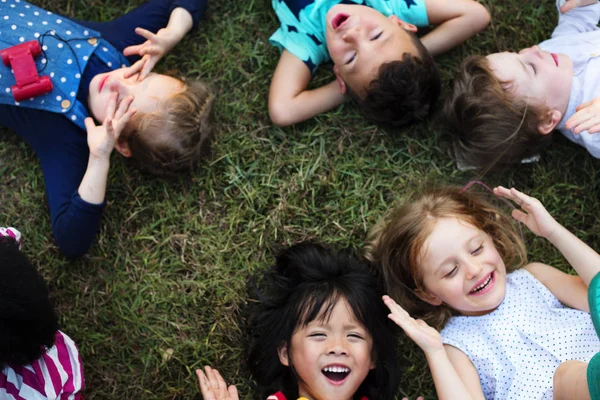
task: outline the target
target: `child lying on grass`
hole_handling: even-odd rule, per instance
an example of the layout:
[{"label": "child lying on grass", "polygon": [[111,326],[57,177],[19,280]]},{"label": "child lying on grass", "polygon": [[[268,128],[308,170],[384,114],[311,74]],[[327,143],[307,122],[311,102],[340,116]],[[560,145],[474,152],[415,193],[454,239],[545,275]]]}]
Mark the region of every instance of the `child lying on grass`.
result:
[{"label": "child lying on grass", "polygon": [[162,174],[188,168],[205,152],[212,134],[209,121],[214,96],[204,84],[150,72],[156,63],[169,51],[196,25],[206,6],[206,0],[150,0],[123,16],[107,22],[74,21],[20,0],[3,0],[0,4],[0,16],[4,24],[0,28],[0,50],[31,41],[38,41],[44,52],[35,58],[38,75],[49,77],[53,85],[52,92],[20,101],[15,100],[11,89],[16,79],[10,67],[0,63],[0,125],[14,131],[31,146],[40,160],[44,178],[54,236],[60,249],[66,256],[75,257],[86,253],[94,240],[106,202],[105,195],[111,154],[114,148],[123,156],[133,158],[139,166],[152,173]]},{"label": "child lying on grass", "polygon": [[67,399],[78,400],[83,398],[80,393],[84,386],[83,368],[77,347],[71,339],[59,330],[58,320],[50,301],[46,283],[24,254],[19,251],[22,236],[13,228],[0,228],[0,305],[0,384],[0,399],[15,399],[40,400]]},{"label": "child lying on grass", "polygon": [[[254,378],[261,388],[263,397],[270,400],[301,399],[309,400],[390,399],[395,398],[399,373],[395,339],[388,320],[385,306],[381,300],[382,283],[376,272],[347,253],[336,253],[314,244],[303,243],[293,246],[279,255],[275,265],[267,277],[266,288],[250,321],[252,339],[247,363]],[[218,372],[206,366],[205,374],[200,370],[196,370],[204,400],[238,399],[236,386],[227,386]]]},{"label": "child lying on grass", "polygon": [[[275,124],[285,126],[300,122],[338,106],[348,94],[357,102],[367,118],[390,126],[403,126],[415,120],[423,120],[429,113],[440,92],[440,77],[432,57],[457,45],[486,27],[490,20],[489,12],[475,0],[349,0],[273,0],[272,4],[282,26],[270,37],[271,43],[280,48],[282,52],[272,79],[269,95],[269,115]],[[331,59],[336,80],[319,88],[309,90],[308,86],[317,67]],[[420,39],[415,34],[417,27],[425,27],[431,24],[438,26]]]},{"label": "child lying on grass", "polygon": [[561,0],[556,0],[556,7],[560,10],[558,24],[549,40],[516,53],[505,52],[471,57],[465,60],[455,81],[453,91],[449,97],[444,110],[444,125],[452,134],[457,158],[467,164],[488,169],[516,164],[539,153],[541,149],[550,143],[553,131],[557,129],[570,140],[583,146],[596,158],[600,158],[600,135],[594,134],[600,130],[600,96],[600,80],[597,75],[600,70],[600,30],[597,26],[600,18],[600,4],[595,0],[568,0],[561,5]]},{"label": "child lying on grass", "polygon": [[519,208],[512,211],[512,217],[527,226],[533,233],[550,241],[564,256],[578,275],[570,275],[548,265],[535,262],[527,264],[525,247],[510,218],[475,194],[456,188],[441,188],[422,195],[393,212],[372,230],[368,257],[383,269],[389,295],[385,300],[391,311],[390,316],[425,353],[439,398],[467,400],[472,399],[571,400],[600,399],[600,349],[598,312],[600,283],[600,255],[558,223],[539,201],[516,190],[499,187],[493,190],[496,196],[513,201]]}]

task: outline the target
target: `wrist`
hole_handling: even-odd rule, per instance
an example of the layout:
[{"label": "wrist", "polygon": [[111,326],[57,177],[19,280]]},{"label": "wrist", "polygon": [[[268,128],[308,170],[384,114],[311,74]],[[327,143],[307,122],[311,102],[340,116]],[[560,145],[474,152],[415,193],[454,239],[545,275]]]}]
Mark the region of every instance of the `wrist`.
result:
[{"label": "wrist", "polygon": [[110,153],[108,154],[94,154],[90,153],[88,161],[88,169],[91,165],[100,167],[104,166],[108,167],[110,163]]}]

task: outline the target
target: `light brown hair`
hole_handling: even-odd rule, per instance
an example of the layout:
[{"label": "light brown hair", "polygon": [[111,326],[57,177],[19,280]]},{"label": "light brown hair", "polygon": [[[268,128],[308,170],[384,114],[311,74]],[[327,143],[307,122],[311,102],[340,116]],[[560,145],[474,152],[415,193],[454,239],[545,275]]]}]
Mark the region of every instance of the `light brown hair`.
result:
[{"label": "light brown hair", "polygon": [[160,111],[148,114],[135,114],[132,119],[132,124],[135,128],[134,132],[128,135],[127,139],[133,158],[142,169],[156,175],[166,175],[190,168],[204,156],[208,153],[213,134],[212,117],[212,111],[215,96],[208,86],[200,81],[184,82],[184,90],[168,98]]},{"label": "light brown hair", "polygon": [[460,161],[472,166],[483,168],[485,172],[517,164],[523,160],[539,153],[553,139],[551,134],[542,135],[538,130],[538,125],[548,110],[546,107],[535,107],[527,103],[525,99],[515,99],[506,90],[513,82],[500,81],[494,74],[485,56],[471,56],[464,60],[454,81],[452,93],[447,97],[441,118],[441,122],[451,136],[456,156]]},{"label": "light brown hair", "polygon": [[422,272],[419,267],[419,261],[423,254],[425,242],[440,218],[455,217],[487,233],[492,238],[494,245],[505,263],[507,272],[513,271],[526,264],[527,257],[525,248],[520,236],[514,229],[512,219],[474,193],[463,192],[457,187],[445,187],[430,190],[392,211],[371,229],[364,255],[370,261],[383,271],[388,294],[404,308],[413,317],[422,319],[439,331],[456,312],[447,305],[434,306],[420,299],[414,292],[419,291],[425,292],[422,279]]}]

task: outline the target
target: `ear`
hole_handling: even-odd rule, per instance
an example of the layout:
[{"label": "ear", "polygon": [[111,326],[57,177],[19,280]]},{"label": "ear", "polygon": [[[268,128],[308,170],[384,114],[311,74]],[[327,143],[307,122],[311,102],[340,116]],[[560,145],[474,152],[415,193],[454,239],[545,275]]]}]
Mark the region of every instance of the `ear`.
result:
[{"label": "ear", "polygon": [[391,14],[388,18],[394,22],[407,31],[411,32],[416,33],[418,29],[415,25],[405,22],[395,15]]},{"label": "ear", "polygon": [[119,153],[125,157],[130,158],[132,155],[131,149],[126,138],[122,136],[117,139],[117,141],[115,144],[115,148]]},{"label": "ear", "polygon": [[288,347],[286,342],[284,342],[277,348],[279,359],[281,364],[287,367],[290,367],[289,362]]},{"label": "ear", "polygon": [[442,304],[442,300],[433,294],[428,292],[426,292],[420,289],[416,289],[414,293],[422,300],[434,306],[439,306]]},{"label": "ear", "polygon": [[369,364],[369,369],[372,370],[376,368],[376,364],[377,360],[375,355],[373,354],[372,353],[371,359],[370,366]]},{"label": "ear", "polygon": [[543,135],[547,135],[553,131],[562,119],[562,113],[555,109],[547,111],[546,116],[538,123],[537,128],[538,132]]},{"label": "ear", "polygon": [[340,92],[343,95],[345,95],[347,91],[346,84],[342,77],[341,76],[339,69],[337,65],[334,65],[333,69],[336,77],[336,80],[339,86]]}]

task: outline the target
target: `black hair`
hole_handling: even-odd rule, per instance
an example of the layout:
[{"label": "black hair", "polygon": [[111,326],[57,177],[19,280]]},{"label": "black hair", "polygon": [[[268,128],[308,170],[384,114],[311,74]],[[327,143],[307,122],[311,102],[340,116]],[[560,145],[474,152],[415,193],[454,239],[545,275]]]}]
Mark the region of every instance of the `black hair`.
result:
[{"label": "black hair", "polygon": [[378,76],[370,82],[366,89],[366,93],[362,97],[348,89],[349,95],[368,120],[390,129],[392,133],[398,132],[393,128],[399,128],[417,122],[423,121],[430,115],[441,92],[441,78],[434,59],[424,46],[419,38],[412,32],[407,32],[419,54],[404,53],[402,59],[385,63],[379,67]]},{"label": "black hair", "polygon": [[19,251],[16,242],[13,238],[2,237],[0,241],[0,368],[8,364],[21,366],[30,364],[44,354],[46,350],[54,345],[54,336],[59,328],[58,319],[50,302],[46,283],[24,254]]},{"label": "black hair", "polygon": [[396,340],[391,322],[387,317],[388,312],[382,300],[382,280],[375,270],[354,257],[350,251],[334,252],[316,244],[301,243],[284,250],[277,258],[275,264],[265,278],[264,289],[258,299],[256,309],[249,321],[250,339],[248,354],[248,364],[250,371],[265,396],[281,390],[288,399],[298,398],[298,383],[294,369],[280,364],[278,350],[282,344],[291,343],[291,337],[298,328],[306,325],[317,318],[328,318],[338,299],[346,299],[356,318],[370,334],[373,340],[373,353],[377,367],[371,370],[353,397],[367,396],[370,400],[383,399],[393,399],[396,393],[399,374]]}]

